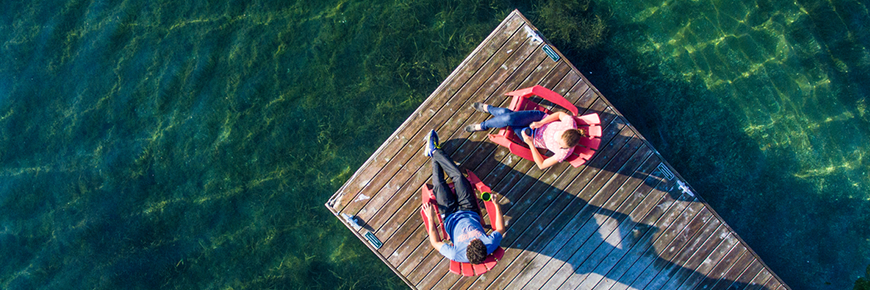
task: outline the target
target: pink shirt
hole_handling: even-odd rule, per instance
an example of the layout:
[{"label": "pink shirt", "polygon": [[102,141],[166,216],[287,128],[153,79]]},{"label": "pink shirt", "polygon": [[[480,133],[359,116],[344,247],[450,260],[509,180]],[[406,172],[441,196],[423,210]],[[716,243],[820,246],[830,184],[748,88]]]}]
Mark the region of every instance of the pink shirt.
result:
[{"label": "pink shirt", "polygon": [[571,118],[570,122],[559,120],[545,124],[539,128],[535,130],[534,134],[533,143],[535,147],[547,149],[552,152],[559,162],[563,161],[573,152],[573,148],[564,149],[559,145],[561,137],[565,130],[577,128],[575,121]]}]

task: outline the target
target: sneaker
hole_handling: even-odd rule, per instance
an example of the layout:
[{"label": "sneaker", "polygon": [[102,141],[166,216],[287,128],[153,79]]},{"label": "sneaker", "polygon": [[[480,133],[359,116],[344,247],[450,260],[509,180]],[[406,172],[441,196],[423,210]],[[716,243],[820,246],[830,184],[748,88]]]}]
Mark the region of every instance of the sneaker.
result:
[{"label": "sneaker", "polygon": [[435,150],[440,149],[440,145],[438,139],[437,132],[436,134],[435,130],[431,130],[427,136],[425,142],[424,155],[428,157],[432,156]]},{"label": "sneaker", "polygon": [[473,132],[479,131],[483,131],[482,125],[478,123],[479,124],[474,124],[466,126],[464,129],[465,131],[470,133]]},{"label": "sneaker", "polygon": [[476,110],[483,113],[489,113],[488,111],[488,107],[489,105],[477,102],[476,102],[472,104],[472,107]]}]

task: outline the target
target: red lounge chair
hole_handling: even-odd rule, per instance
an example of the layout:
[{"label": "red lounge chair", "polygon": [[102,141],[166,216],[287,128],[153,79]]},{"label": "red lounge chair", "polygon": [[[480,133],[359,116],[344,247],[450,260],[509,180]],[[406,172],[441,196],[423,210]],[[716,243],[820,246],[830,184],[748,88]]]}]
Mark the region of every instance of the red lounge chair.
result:
[{"label": "red lounge chair", "polygon": [[[539,104],[533,102],[528,98],[533,95],[536,95],[566,109],[573,115],[578,128],[587,127],[590,137],[581,138],[580,145],[575,146],[572,154],[565,159],[574,167],[578,167],[584,164],[592,157],[594,153],[599,147],[601,142],[602,130],[599,117],[597,113],[588,114],[581,116],[577,116],[578,110],[573,104],[557,93],[550,90],[539,85],[514,91],[505,94],[513,97],[510,106],[507,108],[514,111],[529,110],[538,110],[551,115],[552,112]],[[514,154],[528,160],[534,161],[531,151],[520,137],[515,135],[510,128],[501,128],[497,134],[489,134],[488,136],[491,141],[497,144],[508,148]]]},{"label": "red lounge chair", "polygon": [[[492,269],[504,255],[504,249],[499,246],[493,253],[489,254],[483,264],[474,264],[462,262],[451,261],[449,269],[451,273],[467,276],[476,276],[481,275]],[[427,184],[423,184],[421,192],[422,196],[422,202],[432,204],[439,222],[434,226],[437,228],[436,233],[440,235],[439,240],[450,239],[443,226],[443,221],[438,209],[436,199],[431,185]],[[470,183],[480,192],[491,192],[491,189],[486,185],[471,171],[467,169],[467,177]],[[495,224],[495,217],[490,214],[495,212],[493,201],[484,202],[486,210],[490,215],[489,217],[491,226]],[[420,212],[423,218],[424,224],[428,225],[428,218],[422,208]],[[454,185],[450,183],[451,191]],[[482,220],[482,226],[485,226]]]}]

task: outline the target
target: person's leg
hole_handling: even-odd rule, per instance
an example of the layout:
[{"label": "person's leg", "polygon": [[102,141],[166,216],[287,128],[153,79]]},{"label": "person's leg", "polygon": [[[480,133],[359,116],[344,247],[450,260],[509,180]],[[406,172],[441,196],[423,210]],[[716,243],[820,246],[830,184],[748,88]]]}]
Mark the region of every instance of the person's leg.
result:
[{"label": "person's leg", "polygon": [[[514,112],[507,109],[503,109],[509,111],[497,114],[493,114],[493,117],[481,123],[481,128],[485,130],[493,128],[516,127],[516,128],[527,127],[533,122],[543,119],[547,114],[538,110],[520,111]],[[494,108],[491,108],[490,112],[498,111]]]},{"label": "person's leg", "polygon": [[486,109],[488,113],[494,116],[504,115],[507,114],[512,113],[515,111],[505,108],[487,105]]},{"label": "person's leg", "polygon": [[441,150],[437,150],[433,154],[433,166],[440,165],[439,169],[442,167],[449,177],[453,178],[455,196],[455,200],[458,204],[457,210],[466,210],[479,212],[473,188],[469,181],[463,175],[459,167]]},{"label": "person's leg", "polygon": [[456,211],[458,206],[457,202],[456,195],[452,193],[447,183],[444,178],[444,173],[439,163],[434,156],[443,155],[440,149],[434,151],[432,161],[432,174],[433,192],[435,195],[439,210],[442,215],[446,216]]}]

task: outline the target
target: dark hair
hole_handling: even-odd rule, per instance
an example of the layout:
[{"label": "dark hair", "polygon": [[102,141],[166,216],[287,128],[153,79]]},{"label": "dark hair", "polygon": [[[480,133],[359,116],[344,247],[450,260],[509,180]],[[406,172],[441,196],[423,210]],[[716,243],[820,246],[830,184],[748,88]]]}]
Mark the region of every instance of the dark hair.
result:
[{"label": "dark hair", "polygon": [[583,129],[568,129],[562,134],[562,138],[569,147],[575,147],[579,142],[581,137],[588,137],[587,131]]},{"label": "dark hair", "polygon": [[473,239],[469,244],[467,248],[466,253],[468,259],[471,264],[479,264],[483,263],[487,255],[487,251],[486,247],[483,242],[479,239]]}]

